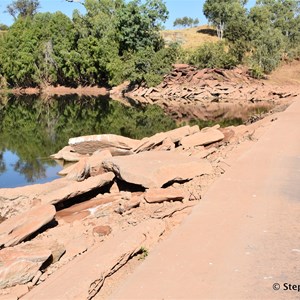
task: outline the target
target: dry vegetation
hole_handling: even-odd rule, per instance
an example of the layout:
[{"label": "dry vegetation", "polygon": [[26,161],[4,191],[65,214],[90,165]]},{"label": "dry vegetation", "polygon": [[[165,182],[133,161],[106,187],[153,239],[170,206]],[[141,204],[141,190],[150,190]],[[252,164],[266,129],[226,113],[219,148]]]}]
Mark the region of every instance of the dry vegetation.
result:
[{"label": "dry vegetation", "polygon": [[291,85],[295,85],[300,86],[300,61],[296,60],[292,61],[285,64],[284,64],[271,73],[268,77],[268,81],[269,81],[274,84]]},{"label": "dry vegetation", "polygon": [[162,31],[162,35],[166,42],[168,43],[173,42],[177,42],[181,43],[182,47],[185,49],[194,49],[207,42],[213,42],[218,40],[215,29],[209,26],[205,25],[204,26],[200,26],[191,28],[184,29],[168,30]]}]

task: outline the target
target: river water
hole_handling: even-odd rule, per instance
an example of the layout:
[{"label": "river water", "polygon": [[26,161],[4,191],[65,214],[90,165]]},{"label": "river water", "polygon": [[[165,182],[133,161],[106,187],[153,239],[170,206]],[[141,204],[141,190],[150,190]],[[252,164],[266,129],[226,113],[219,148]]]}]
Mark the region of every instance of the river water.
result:
[{"label": "river water", "polygon": [[66,96],[44,99],[34,96],[17,97],[0,95],[0,188],[22,186],[35,183],[43,183],[59,177],[57,173],[62,167],[55,161],[49,158],[51,154],[55,153],[67,144],[69,138],[83,135],[111,133],[139,139],[162,131],[166,131],[176,127],[175,121],[163,113],[162,109],[156,106],[150,106],[144,109],[128,107],[115,100],[103,97],[90,97]]}]

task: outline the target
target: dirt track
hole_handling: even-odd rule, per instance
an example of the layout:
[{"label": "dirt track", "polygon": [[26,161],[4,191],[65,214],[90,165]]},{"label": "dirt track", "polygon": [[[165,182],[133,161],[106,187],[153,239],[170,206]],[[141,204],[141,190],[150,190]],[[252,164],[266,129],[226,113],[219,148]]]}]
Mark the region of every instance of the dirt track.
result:
[{"label": "dirt track", "polygon": [[[300,207],[300,141],[299,137],[300,117],[300,98],[266,130],[260,140],[256,143],[237,160],[229,171],[211,186],[205,197],[181,226],[167,239],[156,247],[142,265],[111,295],[111,299],[288,299],[298,299],[300,294],[296,291],[283,290],[285,284],[300,284],[299,270],[300,254],[300,223],[299,219]],[[273,291],[273,283],[279,283],[282,288],[278,291]]]}]

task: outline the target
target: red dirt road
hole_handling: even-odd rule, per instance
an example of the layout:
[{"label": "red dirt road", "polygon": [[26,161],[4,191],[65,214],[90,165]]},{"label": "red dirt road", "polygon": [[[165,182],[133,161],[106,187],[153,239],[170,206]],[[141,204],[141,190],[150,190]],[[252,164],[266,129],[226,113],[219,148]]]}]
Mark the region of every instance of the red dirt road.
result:
[{"label": "red dirt road", "polygon": [[[119,287],[109,298],[113,299],[300,299],[300,292],[293,290],[283,290],[287,288],[299,288],[288,285],[300,285],[300,97],[266,130],[264,135],[245,152],[224,175],[212,185],[201,202],[178,228],[152,251],[143,263]],[[273,283],[280,284],[280,291],[273,291]]]}]

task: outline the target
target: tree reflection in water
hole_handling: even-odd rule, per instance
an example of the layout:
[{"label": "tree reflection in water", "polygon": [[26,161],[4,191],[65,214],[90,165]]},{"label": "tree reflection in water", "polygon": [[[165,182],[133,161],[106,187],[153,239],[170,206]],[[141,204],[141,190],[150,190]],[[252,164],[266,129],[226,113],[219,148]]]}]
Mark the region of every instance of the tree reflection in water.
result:
[{"label": "tree reflection in water", "polygon": [[[158,106],[151,106],[141,109],[125,106],[118,102],[104,97],[80,97],[73,95],[52,98],[47,100],[33,96],[11,97],[0,100],[0,187],[13,186],[12,178],[7,177],[12,171],[23,178],[23,184],[37,182],[48,177],[46,169],[55,167],[56,162],[49,159],[49,155],[56,152],[67,144],[69,138],[82,135],[112,133],[134,138],[141,138],[152,135],[158,132],[172,129],[177,126],[171,118],[166,116]],[[13,162],[10,170],[4,154],[10,152],[18,157]]]}]

